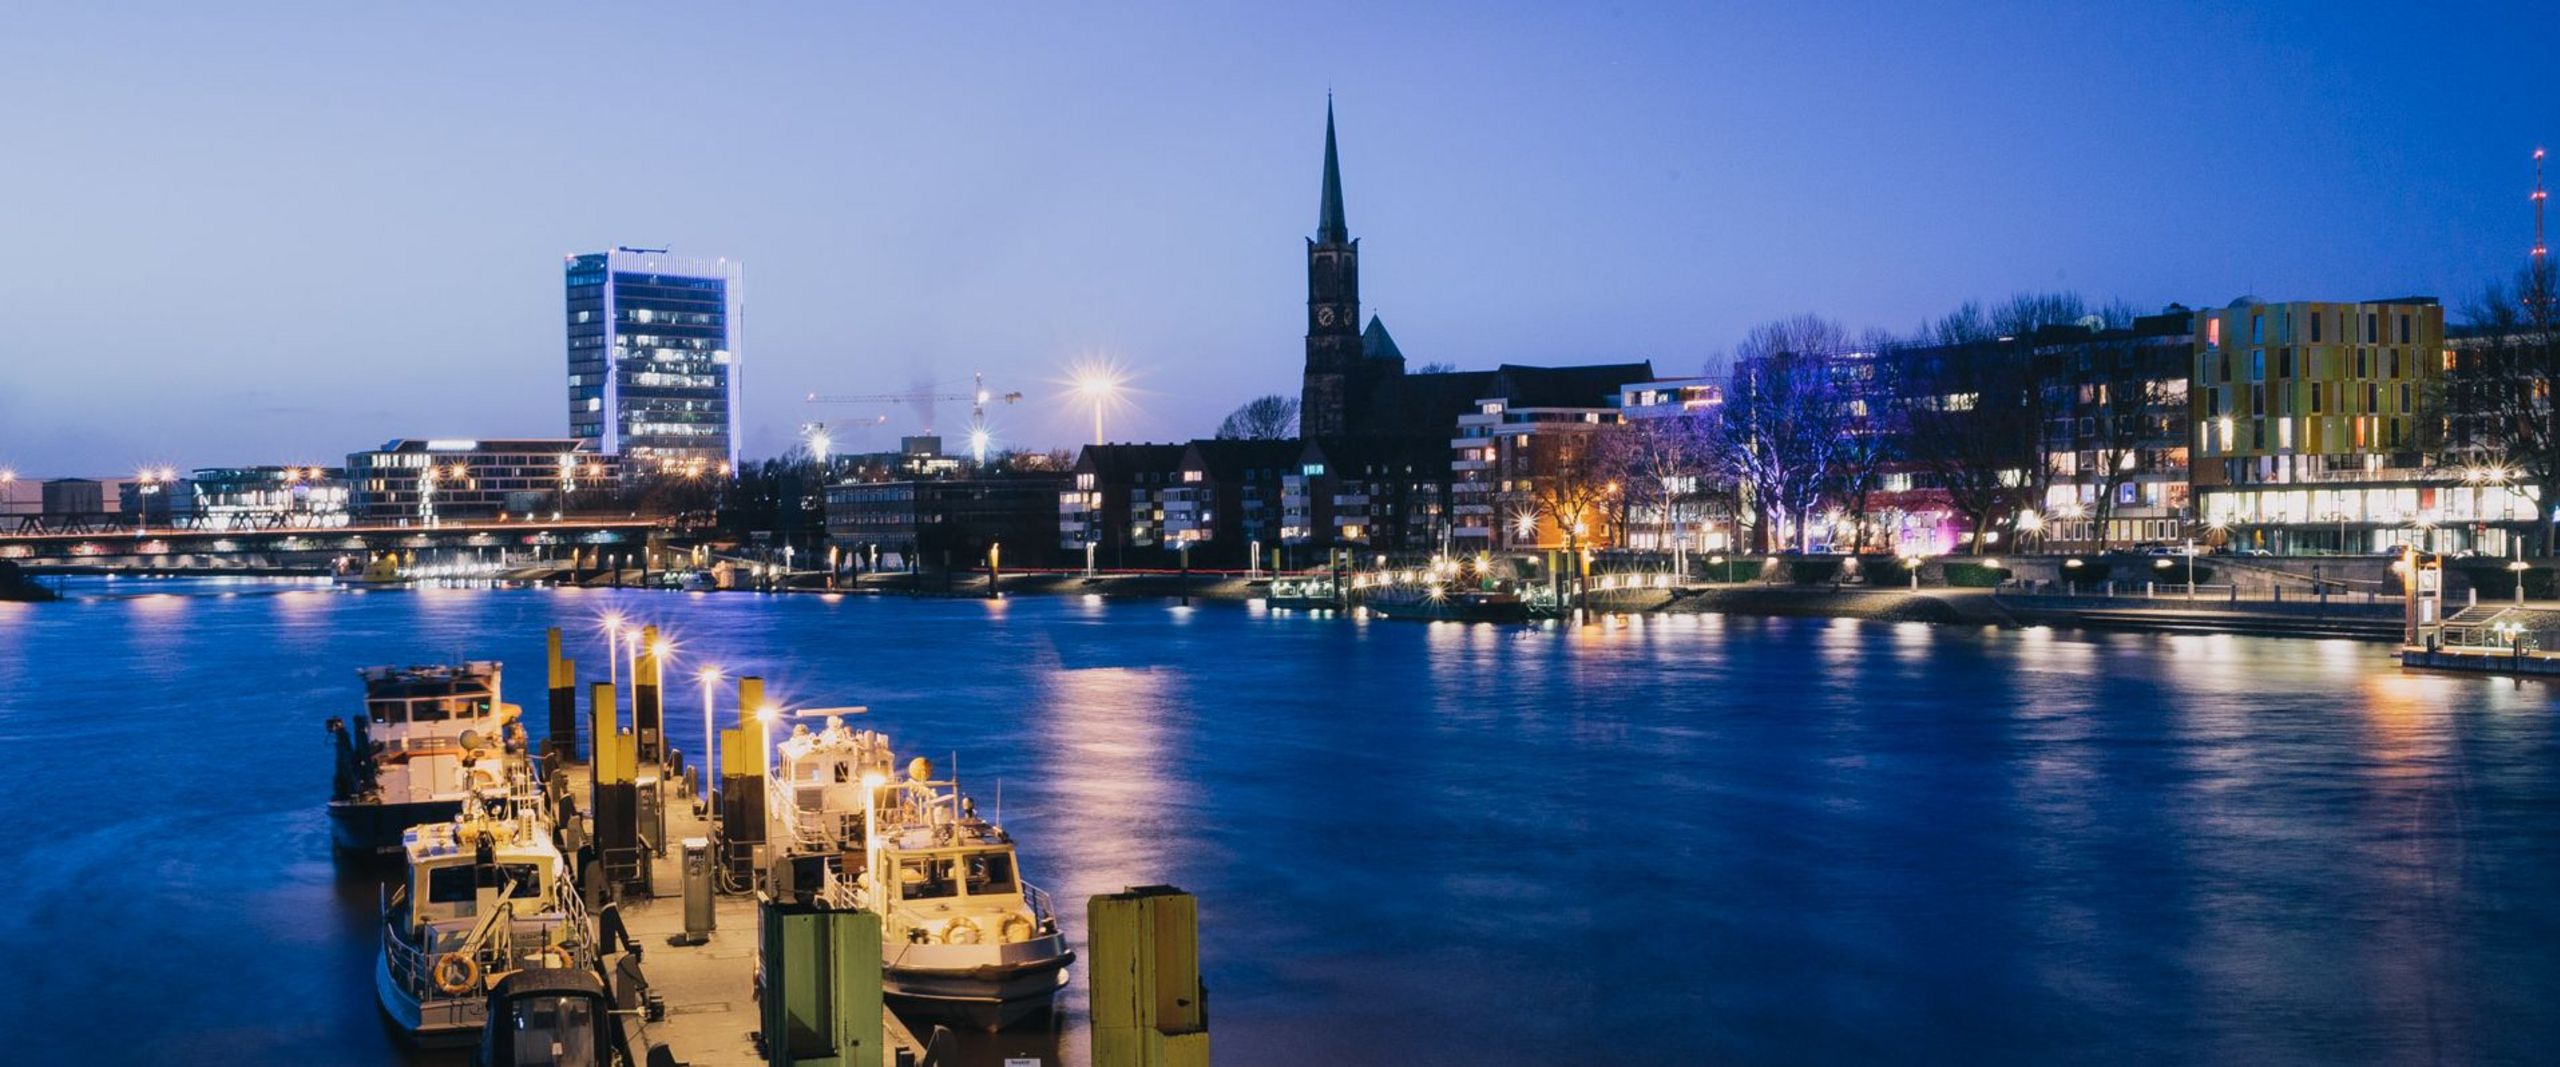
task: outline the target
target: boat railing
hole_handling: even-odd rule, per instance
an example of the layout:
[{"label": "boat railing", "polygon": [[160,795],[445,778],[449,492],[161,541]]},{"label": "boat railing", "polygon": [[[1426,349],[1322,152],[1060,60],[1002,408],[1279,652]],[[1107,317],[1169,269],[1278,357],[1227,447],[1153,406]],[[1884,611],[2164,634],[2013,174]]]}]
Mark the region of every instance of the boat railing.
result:
[{"label": "boat railing", "polygon": [[523,917],[516,914],[516,899],[504,900],[451,947],[411,944],[401,936],[401,923],[393,922],[393,910],[406,901],[407,886],[393,890],[386,886],[382,901],[381,942],[389,972],[399,987],[421,1002],[442,992],[433,986],[433,963],[450,953],[467,953],[482,964],[482,974],[491,975],[517,959],[516,944],[518,938],[567,948],[572,958],[581,962],[594,958],[592,935],[594,929],[581,896],[562,887],[548,903],[558,914]]},{"label": "boat railing", "polygon": [[1045,924],[1054,924],[1056,914],[1051,896],[1047,891],[1024,879],[1020,884],[1024,901],[1033,913],[1035,921]]}]

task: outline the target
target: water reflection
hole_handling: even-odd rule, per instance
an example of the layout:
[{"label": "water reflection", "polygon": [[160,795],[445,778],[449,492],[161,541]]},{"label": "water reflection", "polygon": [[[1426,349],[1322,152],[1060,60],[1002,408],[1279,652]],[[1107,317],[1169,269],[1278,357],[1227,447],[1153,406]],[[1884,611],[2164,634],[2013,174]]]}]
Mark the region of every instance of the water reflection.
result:
[{"label": "water reflection", "polygon": [[[542,707],[541,627],[563,626],[586,681],[604,678],[601,613],[660,623],[683,648],[676,673],[713,661],[794,706],[865,704],[905,750],[961,759],[983,804],[996,805],[1080,938],[1083,895],[1162,880],[1200,893],[1220,1064],[1447,1063],[1815,1061],[2145,1061],[2531,1060],[2559,1038],[2560,969],[2545,957],[2560,937],[2560,775],[2548,687],[2395,673],[2369,645],[1690,616],[1599,619],[1573,626],[1432,625],[1082,598],[924,601],[489,589],[260,595],[0,606],[0,743],[18,745],[4,798],[45,817],[0,822],[0,953],[34,997],[0,998],[14,1062],[75,1061],[46,1035],[136,1030],[136,1058],[396,1063],[366,989],[374,885],[326,861],[318,720],[352,700],[351,667],[468,654],[507,659],[509,701]],[[671,677],[667,705],[687,737],[697,729],[699,688]],[[1066,997],[1064,1061],[1082,1062],[1082,975]],[[1037,1035],[974,1044],[975,1059],[1053,1051]],[[100,767],[148,770],[148,787],[101,786]],[[181,977],[247,973],[226,991]]]}]

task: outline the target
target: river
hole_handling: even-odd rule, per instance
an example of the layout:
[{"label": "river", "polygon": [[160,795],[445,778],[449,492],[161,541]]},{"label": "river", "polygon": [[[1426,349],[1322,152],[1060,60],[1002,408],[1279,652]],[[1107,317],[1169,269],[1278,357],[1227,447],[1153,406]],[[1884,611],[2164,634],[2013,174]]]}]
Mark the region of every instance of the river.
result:
[{"label": "river", "polygon": [[[1027,875],[1057,893],[1079,945],[1086,895],[1166,882],[1198,894],[1216,1061],[1230,1065],[1837,1062],[2528,1062],[2560,1046],[2560,756],[2547,686],[2399,673],[2373,644],[1700,616],[1509,628],[1333,619],[1240,607],[1033,597],[999,602],[560,590],[345,591],[277,583],[78,584],[66,604],[0,604],[0,799],[0,1044],[9,1062],[409,1063],[378,1021],[369,980],[376,876],[332,863],[322,808],[330,773],[321,720],[354,707],[359,665],[473,657],[506,661],[506,695],[541,726],[543,628],[565,626],[585,675],[603,677],[596,619],[613,608],[667,629],[682,674],[705,662],[761,676],[793,706],[865,704],[902,750],[958,756],[960,774],[1023,843]],[[1085,1063],[1080,975],[1058,1035],[1006,1035],[973,1053]],[[698,752],[698,689],[670,687],[673,742]]]}]

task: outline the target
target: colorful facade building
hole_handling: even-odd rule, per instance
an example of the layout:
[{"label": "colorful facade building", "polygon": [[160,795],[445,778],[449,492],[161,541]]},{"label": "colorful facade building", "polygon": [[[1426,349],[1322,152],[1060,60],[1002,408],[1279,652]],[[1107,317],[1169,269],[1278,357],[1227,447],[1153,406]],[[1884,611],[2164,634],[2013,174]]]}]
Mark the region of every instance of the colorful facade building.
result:
[{"label": "colorful facade building", "polygon": [[2430,297],[2357,303],[2235,301],[2230,307],[2199,313],[2193,342],[2194,378],[2190,391],[2192,479],[2205,541],[2245,551],[2365,553],[2411,543],[2432,551],[2476,549],[2489,523],[2531,523],[2534,511],[2523,495],[2445,458],[2445,372],[2451,361],[2441,306]]}]

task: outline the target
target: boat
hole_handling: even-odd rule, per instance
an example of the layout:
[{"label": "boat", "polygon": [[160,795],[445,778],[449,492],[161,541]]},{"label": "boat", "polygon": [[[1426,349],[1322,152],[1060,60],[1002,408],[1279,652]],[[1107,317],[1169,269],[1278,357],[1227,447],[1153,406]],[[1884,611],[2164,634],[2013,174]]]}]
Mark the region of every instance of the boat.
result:
[{"label": "boat", "polygon": [[397,553],[387,553],[370,559],[357,578],[360,583],[374,585],[396,584],[404,580],[399,559]]},{"label": "boat", "polygon": [[351,720],[334,716],[326,721],[336,757],[329,811],[333,844],[340,852],[371,855],[398,852],[404,831],[417,824],[446,821],[459,814],[472,789],[497,787],[508,778],[509,737],[520,735],[520,708],[500,701],[500,663],[473,661],[457,665],[367,667],[359,671],[365,690],[364,714]]},{"label": "boat", "polygon": [[794,884],[813,886],[813,896],[833,908],[874,910],[883,917],[883,991],[891,1006],[914,1018],[993,1031],[1049,1012],[1074,960],[1047,893],[1022,878],[1015,843],[1002,828],[984,819],[953,781],[933,779],[930,760],[912,759],[902,780],[891,778],[894,759],[884,734],[846,729],[840,717],[830,717],[823,732],[800,727],[778,747],[779,762],[768,794]]},{"label": "boat", "polygon": [[503,794],[477,798],[454,820],[410,827],[401,838],[406,871],[396,888],[386,886],[381,909],[381,948],[375,970],[377,992],[383,1012],[403,1033],[422,1046],[468,1044],[482,1037],[492,994],[507,978],[528,969],[585,970],[594,967],[593,925],[542,813],[541,791],[520,775]]},{"label": "boat", "polygon": [[1467,590],[1447,591],[1427,587],[1407,594],[1401,591],[1388,595],[1374,595],[1362,602],[1366,608],[1382,617],[1394,619],[1505,623],[1526,622],[1531,616],[1530,606],[1519,594],[1505,590]]},{"label": "boat", "polygon": [[647,1055],[647,1039],[635,1033],[628,1013],[619,1013],[604,984],[592,970],[537,967],[521,970],[493,985],[472,1067],[641,1067]]}]

